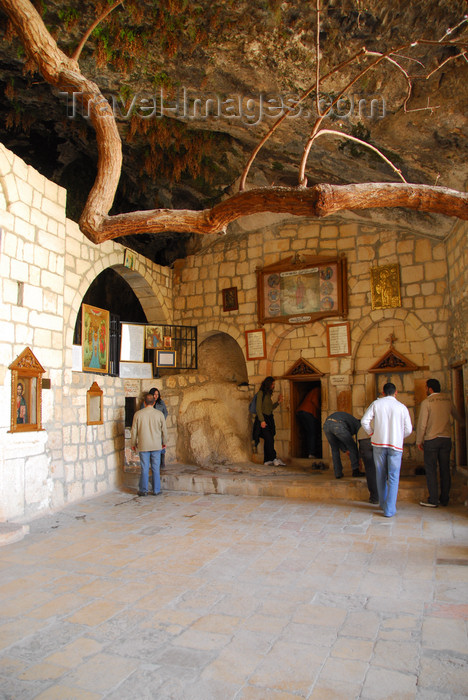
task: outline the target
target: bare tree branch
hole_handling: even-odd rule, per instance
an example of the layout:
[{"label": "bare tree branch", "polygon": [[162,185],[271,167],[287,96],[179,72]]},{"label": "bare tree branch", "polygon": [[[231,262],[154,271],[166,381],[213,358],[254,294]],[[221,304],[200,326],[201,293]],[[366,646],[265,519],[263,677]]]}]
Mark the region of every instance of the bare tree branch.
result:
[{"label": "bare tree branch", "polygon": [[[322,217],[344,209],[355,210],[388,207],[403,207],[439,213],[468,220],[468,194],[444,188],[402,183],[370,183],[335,186],[324,184],[313,187],[282,188],[272,187],[242,191],[205,211],[175,210],[140,211],[114,216],[108,216],[117,187],[121,169],[121,143],[115,119],[110,106],[97,85],[82,75],[76,60],[69,58],[60,50],[29,0],[0,0],[0,5],[9,16],[30,59],[34,62],[46,81],[69,94],[79,93],[89,109],[91,119],[95,128],[99,155],[97,176],[80,219],[80,228],[89,239],[96,243],[122,236],[153,232],[188,232],[204,234],[225,232],[227,225],[241,216],[262,212],[274,212],[313,217]],[[333,69],[321,82],[368,52],[364,48],[354,56]],[[391,56],[393,52],[387,52],[362,71],[361,75],[375,65]],[[316,121],[310,138],[315,139],[324,116]],[[267,138],[279,125],[286,114],[270,130]],[[300,102],[313,91],[313,86],[301,97]],[[265,139],[249,161],[249,166]],[[243,175],[243,186],[249,168]],[[440,42],[424,42],[440,46]],[[335,131],[344,138],[349,136]],[[455,42],[445,42],[453,47]]]},{"label": "bare tree branch", "polygon": [[97,26],[102,21],[118,6],[122,4],[123,0],[117,0],[112,6],[108,8],[94,21],[90,27],[85,33],[79,44],[76,49],[72,56],[72,59],[78,62],[82,51],[89,37]]},{"label": "bare tree branch", "polygon": [[407,182],[402,173],[381,151],[372,145],[358,138],[352,136],[344,132],[338,131],[336,130],[322,129],[313,137],[313,141],[322,136],[328,134],[334,135],[357,143],[373,151],[389,165],[393,169],[403,182]]}]

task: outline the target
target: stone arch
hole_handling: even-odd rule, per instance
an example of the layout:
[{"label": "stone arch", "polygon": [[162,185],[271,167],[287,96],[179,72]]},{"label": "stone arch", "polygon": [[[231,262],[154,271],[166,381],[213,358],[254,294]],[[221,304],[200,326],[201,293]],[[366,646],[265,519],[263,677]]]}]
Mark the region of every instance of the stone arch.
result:
[{"label": "stone arch", "polygon": [[139,300],[146,315],[149,323],[159,321],[168,323],[168,312],[165,300],[154,283],[154,276],[150,274],[148,267],[137,259],[136,269],[130,270],[122,264],[123,249],[118,249],[101,257],[82,274],[79,287],[75,290],[69,309],[68,316],[65,320],[65,346],[71,348],[76,319],[84,295],[95,278],[107,268],[111,268],[123,277],[132,289]]},{"label": "stone arch", "polygon": [[221,331],[211,334],[200,343],[198,349],[198,367],[201,373],[213,380],[221,381],[239,384],[248,382],[248,377],[245,359],[242,349],[236,341],[228,334]]},{"label": "stone arch", "polygon": [[[426,355],[431,371],[440,371],[442,363],[439,350],[436,343],[427,326],[418,317],[416,313],[403,309],[397,309],[395,310],[377,310],[373,311],[368,315],[360,319],[353,327],[351,333],[352,355],[352,372],[353,374],[360,370],[357,364],[360,348],[362,343],[371,330],[383,324],[390,325],[392,321],[396,322],[401,326],[406,325],[412,329],[418,337],[420,342],[424,345]],[[387,347],[383,348],[382,353],[387,349],[388,343]]]},{"label": "stone arch", "polygon": [[[179,460],[204,466],[248,461],[250,454],[250,421],[248,411],[249,396],[244,387],[237,386],[247,381],[247,369],[243,347],[240,342],[243,337],[241,331],[228,323],[208,322],[198,328],[199,351],[206,343],[205,349],[208,355],[205,362],[199,358],[199,368],[201,372],[201,384],[185,387],[179,408],[178,425],[177,455]],[[223,369],[223,361],[228,368]]]},{"label": "stone arch", "polygon": [[[304,338],[304,349],[305,351],[304,358],[313,363],[317,363],[317,357],[308,352],[309,347],[306,341],[307,336],[314,336],[321,340],[324,351],[326,350],[326,327],[322,322],[318,321],[310,324],[275,329],[276,333],[267,356],[269,373],[274,373],[273,371],[277,355],[283,349],[282,346],[286,340],[295,334],[303,332]],[[289,357],[286,364],[291,364],[291,359],[294,355],[294,349],[289,347],[288,351]],[[321,366],[320,369],[323,373],[328,371],[328,357],[327,360],[327,368]],[[287,369],[285,365],[278,374],[284,374]]]},{"label": "stone arch", "polygon": [[[354,414],[359,417],[365,409],[376,397],[387,377],[397,386],[400,400],[408,407],[414,427],[417,416],[417,408],[421,399],[425,396],[423,388],[428,371],[432,373],[441,367],[442,362],[438,348],[426,325],[422,323],[415,313],[403,309],[374,311],[357,323],[352,333],[352,402]],[[389,368],[388,374],[375,374],[368,371],[386,352],[390,348],[389,335],[394,332],[397,337],[394,343],[395,349],[414,363],[418,368],[412,371],[404,372]],[[404,452],[405,460],[416,463],[421,461],[421,456],[415,447],[414,433],[405,443]]]},{"label": "stone arch", "polygon": [[236,325],[225,322],[219,322],[219,320],[213,320],[202,323],[198,326],[198,338],[199,344],[211,336],[218,333],[224,333],[234,339],[244,352],[245,356],[245,350],[242,343],[243,333]]},{"label": "stone arch", "polygon": [[4,198],[2,204],[7,212],[13,203],[21,200],[18,190],[17,183],[13,168],[14,160],[17,159],[17,163],[23,173],[28,166],[2,144],[0,144],[0,185],[1,189],[0,196]]}]

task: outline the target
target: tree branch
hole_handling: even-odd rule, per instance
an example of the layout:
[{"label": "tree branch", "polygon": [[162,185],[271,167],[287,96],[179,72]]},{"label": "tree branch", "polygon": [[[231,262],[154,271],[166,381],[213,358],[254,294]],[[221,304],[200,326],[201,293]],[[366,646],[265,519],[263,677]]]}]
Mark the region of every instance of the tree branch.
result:
[{"label": "tree branch", "polygon": [[[311,187],[285,188],[273,187],[242,191],[205,211],[175,210],[140,211],[108,217],[120,176],[122,155],[120,139],[115,119],[110,106],[97,85],[82,75],[76,60],[69,58],[60,50],[29,0],[0,0],[0,5],[9,16],[30,59],[34,62],[46,81],[69,94],[79,93],[88,109],[95,128],[99,155],[97,176],[80,219],[80,228],[91,241],[98,243],[121,236],[143,233],[174,232],[186,232],[202,234],[224,233],[228,224],[245,215],[264,212],[287,213],[300,216],[321,217],[346,209],[351,210],[388,207],[403,207],[433,212],[468,220],[468,194],[444,188],[396,183],[369,183],[338,186],[322,184]],[[355,56],[334,68],[322,81],[367,52],[364,48]],[[286,114],[270,128],[268,136],[277,128]],[[303,100],[314,88],[310,88],[299,101]],[[257,147],[249,163],[253,160],[260,147]],[[422,42],[439,46],[441,42]],[[382,55],[377,62],[388,56]],[[320,125],[322,116],[316,124]]]},{"label": "tree branch", "polygon": [[94,21],[90,27],[85,33],[75,51],[72,56],[72,59],[78,62],[82,51],[89,37],[97,26],[102,21],[118,6],[122,4],[123,0],[117,0],[113,5],[106,10]]},{"label": "tree branch", "polygon": [[181,210],[158,210],[133,212],[104,218],[99,230],[90,238],[96,243],[122,236],[144,233],[179,232],[204,234],[224,234],[229,224],[241,217],[257,213],[271,212],[319,218],[345,210],[362,210],[372,208],[402,207],[433,212],[468,220],[468,194],[440,187],[399,183],[364,183],[338,186],[321,184],[308,188],[267,187],[239,192],[210,209],[201,211]]},{"label": "tree branch", "polygon": [[95,128],[98,148],[98,157],[97,174],[80,219],[81,230],[92,240],[94,234],[99,228],[103,218],[111,208],[120,177],[122,161],[121,141],[116,122],[110,106],[97,85],[83,76],[76,61],[66,56],[59,48],[47,30],[40,16],[29,0],[0,0],[0,5],[8,15],[30,59],[33,60],[39,71],[48,83],[71,95],[79,93],[85,105],[89,106],[90,118]]}]

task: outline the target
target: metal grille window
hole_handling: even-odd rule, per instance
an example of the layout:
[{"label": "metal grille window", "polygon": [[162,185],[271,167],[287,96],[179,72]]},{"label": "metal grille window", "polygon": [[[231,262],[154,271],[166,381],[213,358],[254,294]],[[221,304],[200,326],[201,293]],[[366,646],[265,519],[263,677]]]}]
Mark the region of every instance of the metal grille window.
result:
[{"label": "metal grille window", "polygon": [[176,350],[177,356],[176,365],[178,369],[197,369],[198,365],[197,348],[197,326],[179,326],[171,325],[169,326],[164,326],[164,334],[172,338],[172,349]]},{"label": "metal grille window", "polygon": [[[144,352],[144,362],[151,362],[153,367],[153,376],[159,377],[161,371],[167,372],[168,368],[158,367],[157,356],[158,351],[166,351],[175,352],[176,358],[174,369],[177,371],[182,370],[198,368],[197,336],[197,326],[189,326],[162,324],[154,324],[132,324],[148,327],[156,327],[161,335],[157,348],[145,347]],[[119,338],[121,334],[121,329],[119,329]]]}]

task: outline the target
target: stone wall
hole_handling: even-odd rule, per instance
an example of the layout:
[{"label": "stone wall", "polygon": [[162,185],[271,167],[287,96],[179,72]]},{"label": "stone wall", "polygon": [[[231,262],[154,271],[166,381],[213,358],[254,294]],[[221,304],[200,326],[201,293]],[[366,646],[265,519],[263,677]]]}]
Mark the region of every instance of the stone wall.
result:
[{"label": "stone wall", "polygon": [[[463,222],[457,222],[452,233],[448,238],[446,242],[449,285],[451,302],[450,307],[451,312],[449,336],[450,344],[449,360],[453,364],[467,359],[468,337],[468,239],[467,224]],[[468,371],[465,385],[468,390]]]},{"label": "stone wall", "polygon": [[[108,267],[114,268],[134,289],[150,321],[170,322],[172,315],[172,273],[135,254],[135,270],[123,267],[124,247],[111,241],[97,247],[83,236],[76,223],[65,218],[66,191],[47,180],[0,144],[0,211],[1,245],[0,262],[2,301],[0,317],[0,521],[27,518],[115,487],[121,481],[124,451],[125,382],[118,378],[97,374],[72,371],[72,346],[74,329],[84,294],[97,275]],[[42,432],[10,433],[11,362],[28,346],[46,371],[44,377],[50,380],[51,389],[43,389]],[[86,392],[96,380],[104,394],[104,425],[86,426]],[[171,445],[176,444],[175,427],[171,433]]]},{"label": "stone wall", "polygon": [[[391,334],[396,335],[395,348],[421,368],[415,372],[390,375],[414,416],[426,376],[437,376],[446,387],[450,385],[449,362],[466,359],[466,224],[457,224],[446,243],[415,236],[411,232],[392,230],[380,225],[359,225],[342,216],[316,223],[300,219],[278,221],[273,217],[253,218],[243,224],[251,229],[222,237],[206,237],[203,251],[175,264],[174,270],[164,269],[137,255],[133,271],[123,266],[124,248],[111,241],[95,247],[65,215],[65,191],[51,183],[0,145],[1,308],[0,321],[0,520],[25,519],[115,487],[121,482],[125,450],[124,423],[126,384],[119,378],[72,371],[73,334],[82,299],[93,280],[105,269],[111,267],[129,283],[143,306],[148,322],[198,325],[200,370],[171,373],[140,383],[137,394],[158,385],[169,410],[167,460],[186,459],[200,463],[240,461],[250,456],[249,398],[267,374],[275,375],[286,399],[277,412],[277,448],[282,457],[290,454],[292,416],[290,382],[281,378],[302,356],[322,374],[322,420],[331,411],[344,408],[360,416],[382,383],[367,370],[387,351]],[[246,361],[244,331],[258,328],[256,269],[292,255],[335,255],[342,252],[347,256],[351,353],[345,357],[327,357],[326,320],[304,325],[267,324],[267,359]],[[41,432],[10,433],[11,374],[7,367],[28,345],[44,368],[51,387],[43,390],[43,428]],[[370,266],[400,263],[402,308],[377,311],[371,309]],[[95,380],[104,392],[104,424],[86,426],[86,392]],[[239,310],[223,313],[222,289],[238,287]],[[414,448],[410,440],[406,456],[414,459]]]},{"label": "stone wall", "polygon": [[[400,398],[409,406],[414,422],[416,404],[422,399],[421,386],[429,375],[439,378],[444,386],[450,386],[448,333],[452,302],[448,281],[447,253],[444,242],[420,237],[405,230],[399,231],[382,226],[351,223],[344,216],[317,222],[297,219],[272,223],[263,229],[211,240],[203,252],[178,263],[174,280],[174,304],[175,322],[199,325],[199,341],[221,331],[235,339],[245,355],[244,332],[257,327],[257,294],[256,269],[297,254],[330,256],[345,253],[348,263],[349,319],[351,334],[351,355],[344,357],[327,357],[326,325],[338,319],[330,319],[293,327],[286,324],[266,323],[267,359],[258,361],[246,361],[249,381],[256,388],[266,375],[273,374],[287,399],[276,412],[278,451],[284,456],[289,455],[291,424],[289,381],[280,379],[301,356],[322,372],[322,420],[332,411],[345,408],[360,417],[368,404],[375,398],[384,381],[394,381],[400,392]],[[371,310],[370,267],[400,263],[402,306],[395,309]],[[421,369],[415,372],[386,374],[380,379],[367,371],[389,349],[391,333],[396,337],[395,348]],[[222,288],[238,287],[239,310],[227,313],[222,311]],[[412,437],[406,446],[406,457],[416,460],[420,459]],[[460,245],[466,226],[461,224],[458,239],[453,241],[453,256]],[[466,262],[457,266],[459,279],[466,272]]]}]

